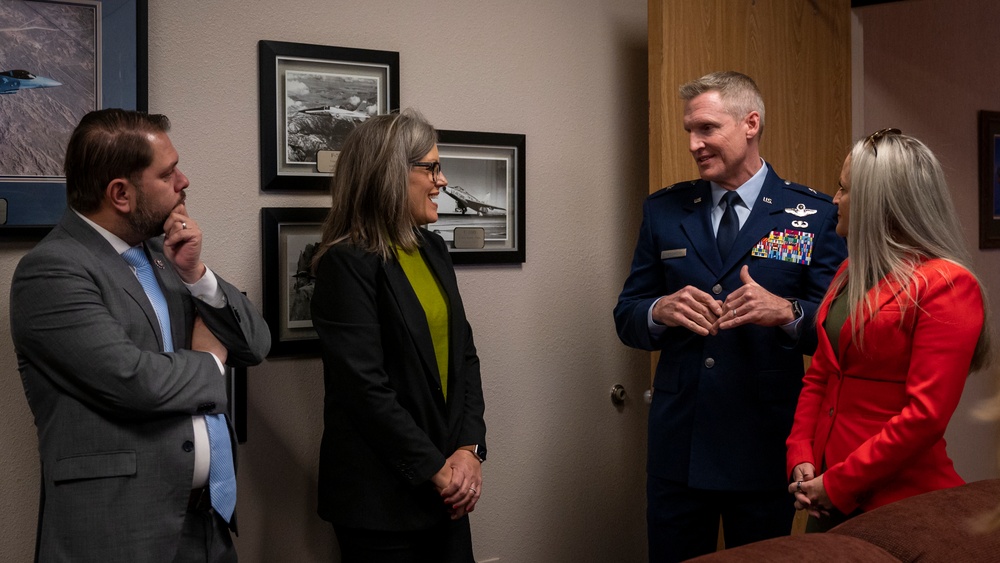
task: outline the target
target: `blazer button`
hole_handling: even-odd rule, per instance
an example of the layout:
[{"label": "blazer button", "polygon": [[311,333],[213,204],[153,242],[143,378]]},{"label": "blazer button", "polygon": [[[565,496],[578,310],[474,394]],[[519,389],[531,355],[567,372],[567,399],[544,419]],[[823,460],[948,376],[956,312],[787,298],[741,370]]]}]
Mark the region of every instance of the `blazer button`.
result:
[{"label": "blazer button", "polygon": [[829,411],[829,416],[832,417],[834,416],[834,408],[831,407]]},{"label": "blazer button", "polygon": [[194,450],[194,446],[193,442],[189,441],[185,441],[182,446],[182,448],[184,451],[189,453]]},{"label": "blazer button", "polygon": [[712,292],[717,295],[721,293],[722,291],[722,286],[719,284],[717,284],[712,287]]},{"label": "blazer button", "polygon": [[713,368],[715,364],[715,360],[713,358],[709,357],[704,362],[704,366],[707,368]]}]

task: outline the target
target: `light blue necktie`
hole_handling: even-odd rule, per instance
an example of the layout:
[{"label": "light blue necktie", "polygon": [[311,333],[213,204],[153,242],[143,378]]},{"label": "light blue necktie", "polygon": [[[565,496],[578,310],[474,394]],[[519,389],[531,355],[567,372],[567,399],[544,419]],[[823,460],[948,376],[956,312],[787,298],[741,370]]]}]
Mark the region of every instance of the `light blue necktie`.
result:
[{"label": "light blue necktie", "polygon": [[[209,436],[210,450],[209,488],[212,507],[227,523],[231,520],[236,501],[236,484],[231,442],[224,414],[211,414],[204,416]],[[136,246],[125,251],[122,256],[136,271],[136,275],[155,311],[163,336],[163,348],[166,353],[174,350],[171,336],[170,321],[166,300],[158,283],[142,246]]]}]

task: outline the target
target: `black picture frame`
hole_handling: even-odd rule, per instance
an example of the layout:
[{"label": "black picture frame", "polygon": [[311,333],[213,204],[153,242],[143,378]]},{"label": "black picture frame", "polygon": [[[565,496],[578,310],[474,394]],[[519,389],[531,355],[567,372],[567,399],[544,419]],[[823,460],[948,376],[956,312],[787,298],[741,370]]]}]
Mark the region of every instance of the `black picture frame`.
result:
[{"label": "black picture frame", "polygon": [[307,267],[312,255],[307,245],[320,243],[321,237],[321,227],[329,208],[264,208],[260,211],[262,246],[262,297],[263,315],[271,334],[271,347],[268,357],[278,357],[318,355],[320,351],[317,335],[312,325],[308,308],[311,297],[311,284],[315,281]]},{"label": "black picture frame", "polygon": [[[33,135],[11,133],[6,140],[0,140],[0,238],[40,239],[56,224],[66,209],[65,179],[62,170],[65,147],[73,128],[88,111],[112,107],[146,111],[148,106],[148,55],[147,0],[45,0],[29,3],[24,0],[11,0],[0,7],[0,15],[8,26],[15,27],[18,18],[58,20],[61,24],[59,34],[42,28],[18,32],[22,34],[35,34],[29,46],[24,39],[13,40],[0,30],[0,70],[26,70],[37,77],[47,77],[61,83],[58,87],[23,90],[3,96],[2,118],[9,131],[19,130]],[[16,151],[30,152],[41,165],[17,166]],[[38,49],[36,42],[49,45],[49,49]],[[20,120],[16,130],[11,121],[15,118]],[[92,50],[80,45],[93,45]]]},{"label": "black picture frame", "polygon": [[399,52],[261,40],[258,44],[259,76],[260,186],[263,191],[322,191],[328,189],[341,143],[348,132],[371,115],[386,114],[399,109]]},{"label": "black picture frame", "polygon": [[522,134],[444,130],[438,130],[438,146],[442,170],[448,180],[448,186],[442,189],[438,201],[438,221],[426,227],[442,236],[448,245],[452,260],[456,264],[520,264],[526,261],[525,236],[525,188],[526,136]]},{"label": "black picture frame", "polygon": [[1000,248],[1000,112],[980,110],[978,116],[980,183],[979,196],[979,249]]}]

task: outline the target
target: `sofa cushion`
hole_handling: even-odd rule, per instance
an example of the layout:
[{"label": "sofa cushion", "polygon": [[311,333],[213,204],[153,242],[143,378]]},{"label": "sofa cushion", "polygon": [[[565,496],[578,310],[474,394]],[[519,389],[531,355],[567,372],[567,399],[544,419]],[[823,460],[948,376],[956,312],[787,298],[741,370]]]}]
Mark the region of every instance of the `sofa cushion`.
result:
[{"label": "sofa cushion", "polygon": [[708,563],[772,563],[804,563],[842,563],[850,561],[872,563],[899,563],[898,560],[882,549],[865,541],[846,535],[837,536],[818,533],[776,538],[753,543],[713,553],[689,560],[689,562]]},{"label": "sofa cushion", "polygon": [[895,502],[858,516],[830,530],[827,534],[856,537],[880,547],[903,562],[946,563],[993,561],[1000,559],[1000,530],[982,534],[973,529],[973,522],[1000,504],[1000,478],[970,483],[957,487],[922,494]]}]

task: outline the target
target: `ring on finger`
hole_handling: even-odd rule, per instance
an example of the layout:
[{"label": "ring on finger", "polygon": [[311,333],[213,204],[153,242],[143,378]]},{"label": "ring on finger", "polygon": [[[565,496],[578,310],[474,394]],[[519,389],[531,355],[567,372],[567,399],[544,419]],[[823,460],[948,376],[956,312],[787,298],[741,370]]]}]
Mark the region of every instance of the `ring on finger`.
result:
[{"label": "ring on finger", "polygon": [[470,489],[469,489],[471,493],[475,494],[477,491],[474,487],[470,487]]},{"label": "ring on finger", "polygon": [[181,225],[182,230],[188,229],[187,228],[187,223],[183,221],[182,220]]},{"label": "ring on finger", "polygon": [[802,488],[801,487],[802,482],[800,479],[796,484],[796,489],[798,492],[802,492]]}]

